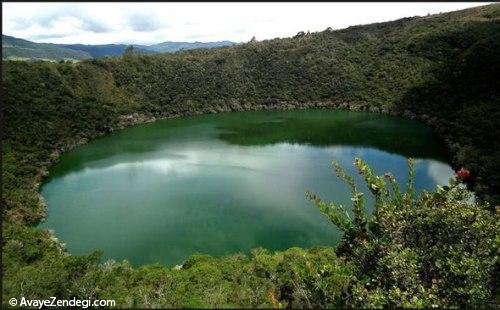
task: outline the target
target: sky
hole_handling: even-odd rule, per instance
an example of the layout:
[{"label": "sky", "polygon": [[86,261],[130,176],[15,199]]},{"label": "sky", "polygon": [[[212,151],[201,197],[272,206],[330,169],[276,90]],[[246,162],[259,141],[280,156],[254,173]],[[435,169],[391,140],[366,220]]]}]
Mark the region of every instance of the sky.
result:
[{"label": "sky", "polygon": [[475,2],[445,3],[370,3],[189,3],[26,3],[2,2],[2,30],[4,34],[37,42],[99,44],[119,43],[132,44],[150,44],[168,41],[217,41],[228,40],[236,42],[247,42],[253,37],[259,40],[293,36],[300,31],[321,31],[327,28],[341,29],[349,26],[394,20],[405,17],[424,15],[451,11],[488,4]]}]

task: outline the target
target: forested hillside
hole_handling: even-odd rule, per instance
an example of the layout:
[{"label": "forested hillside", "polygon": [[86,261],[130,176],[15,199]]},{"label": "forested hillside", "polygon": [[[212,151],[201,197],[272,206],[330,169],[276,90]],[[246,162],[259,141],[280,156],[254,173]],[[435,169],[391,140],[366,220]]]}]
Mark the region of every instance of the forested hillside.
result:
[{"label": "forested hillside", "polygon": [[[95,58],[99,57],[114,56],[120,56],[124,54],[125,50],[129,45],[123,44],[109,44],[97,45],[75,44],[58,44],[59,47],[72,50],[85,52]],[[154,54],[154,52],[150,51],[138,46],[134,46],[134,52],[138,54]]]},{"label": "forested hillside", "polygon": [[[235,43],[229,41],[207,42],[172,42],[169,41],[150,45],[140,45],[134,44],[133,47],[134,53],[139,54],[173,53],[182,50],[186,50],[204,48],[211,48],[235,45]],[[129,45],[125,44],[110,44],[96,45],[74,44],[57,44],[57,46],[67,49],[86,52],[95,58],[100,57],[120,56],[124,54],[125,50]]]},{"label": "forested hillside", "polygon": [[80,50],[73,50],[64,48],[53,44],[45,43],[37,43],[9,36],[2,35],[2,59],[19,60],[33,59],[38,60],[82,60],[91,58],[90,54]]},{"label": "forested hillside", "polygon": [[[55,61],[64,60],[80,60],[92,58],[119,56],[123,55],[126,49],[130,45],[124,44],[104,44],[98,45],[76,44],[65,44],[37,43],[26,40],[5,35],[2,35],[2,51],[3,55],[2,59],[9,60],[51,60]],[[233,45],[236,43],[228,41],[206,42],[172,42],[168,41],[150,45],[133,45],[134,53],[139,54],[173,53],[182,50],[186,50],[202,48],[213,48]]]},{"label": "forested hillside", "polygon": [[[445,279],[453,274],[453,285],[444,286],[430,278],[410,280],[420,283],[375,285],[377,291],[372,296],[356,282],[378,277],[338,253],[299,250],[273,254],[259,252],[250,258],[235,256],[221,260],[199,257],[188,262],[183,274],[175,274],[160,266],[148,266],[135,270],[124,264],[97,265],[95,258],[64,256],[47,234],[28,226],[42,219],[46,211],[37,194],[38,184],[61,153],[100,135],[125,126],[158,118],[236,110],[328,107],[396,114],[421,120],[434,128],[448,148],[455,168],[466,167],[471,173],[468,183],[480,200],[490,203],[487,213],[467,213],[472,222],[486,217],[500,202],[500,149],[498,120],[500,116],[500,5],[496,4],[466,10],[424,17],[407,18],[390,22],[311,33],[299,33],[292,38],[269,40],[213,49],[200,49],[160,55],[127,55],[120,57],[62,63],[3,61],[3,82],[4,131],[3,154],[5,208],[4,213],[4,299],[23,291],[34,298],[46,296],[81,296],[90,283],[99,283],[93,296],[122,296],[126,288],[139,287],[133,300],[120,299],[124,306],[148,305],[144,298],[154,299],[154,289],[165,280],[179,293],[162,302],[163,306],[317,306],[362,305],[351,300],[357,296],[373,306],[387,305],[402,306],[401,300],[415,293],[420,284],[432,297],[421,297],[425,302],[405,305],[429,307],[434,303],[444,306],[491,303],[494,254],[485,250],[476,261],[464,261],[461,256],[435,274]],[[424,233],[444,223],[437,221],[424,222],[425,214],[412,214],[410,218]],[[191,285],[191,274],[217,274],[204,286]],[[484,274],[468,282],[470,274],[457,274],[468,263],[471,270],[484,270]],[[47,280],[40,269],[48,267],[59,279]],[[388,266],[403,275],[407,265]],[[484,234],[492,233],[492,224],[489,218],[485,224]],[[220,293],[203,291],[200,287],[220,287]],[[471,234],[481,242],[487,239],[478,230]],[[443,248],[451,241],[442,235]],[[390,253],[381,264],[391,264]],[[440,218],[459,214],[441,214],[433,209]],[[398,288],[398,292],[387,293],[392,285]],[[242,264],[248,275],[234,267]],[[418,241],[405,241],[419,249]],[[399,253],[412,261],[411,254]],[[305,271],[317,273],[319,280]],[[328,275],[322,278],[320,268]],[[323,257],[331,257],[326,264]]]},{"label": "forested hillside", "polygon": [[156,44],[142,46],[147,50],[157,52],[159,53],[174,52],[181,50],[185,50],[203,48],[214,48],[218,47],[231,46],[237,43],[229,41],[225,41],[205,42],[176,42],[168,41]]}]

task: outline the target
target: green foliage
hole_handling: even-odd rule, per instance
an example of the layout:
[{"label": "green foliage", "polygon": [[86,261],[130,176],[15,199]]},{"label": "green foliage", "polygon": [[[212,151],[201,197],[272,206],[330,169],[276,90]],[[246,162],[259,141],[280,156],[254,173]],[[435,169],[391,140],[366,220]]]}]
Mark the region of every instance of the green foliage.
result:
[{"label": "green foliage", "polygon": [[2,72],[4,127],[2,144],[4,193],[3,260],[4,300],[14,297],[78,296],[83,297],[116,298],[120,306],[209,307],[284,307],[389,306],[462,306],[479,305],[491,299],[498,238],[497,218],[485,210],[482,203],[469,201],[465,190],[456,184],[416,197],[410,182],[403,192],[391,175],[378,176],[362,161],[355,162],[376,198],[373,217],[364,216],[363,195],[338,165],[337,173],[349,182],[353,196],[353,218],[344,206],[324,202],[312,195],[319,207],[346,235],[335,256],[334,249],[310,250],[293,249],[273,254],[258,250],[250,258],[238,255],[217,259],[199,256],[190,259],[180,271],[158,266],[131,267],[126,263],[98,263],[98,256],[78,257],[68,255],[50,234],[29,226],[44,218],[45,208],[37,193],[38,185],[61,153],[115,129],[156,118],[237,110],[314,107],[321,106],[397,114],[420,119],[430,124],[449,146],[455,166],[464,166],[473,173],[468,183],[479,199],[492,202],[490,209],[499,203],[499,92],[499,4],[450,13],[347,28],[343,30],[301,34],[293,38],[256,41],[230,47],[206,50],[200,49],[165,55],[132,55],[71,63],[3,61]]},{"label": "green foliage", "polygon": [[[334,204],[327,204],[315,196],[310,194],[316,206],[340,229],[346,232],[337,252],[358,268],[359,281],[354,283],[347,298],[347,304],[354,307],[457,307],[486,305],[494,295],[498,245],[498,216],[490,213],[484,205],[474,202],[469,191],[456,179],[450,179],[450,186],[439,187],[435,192],[424,192],[416,198],[413,187],[413,160],[409,160],[409,179],[406,191],[401,192],[391,173],[378,177],[364,161],[356,158],[355,165],[364,178],[367,186],[375,198],[374,214],[367,221],[364,214],[356,214],[356,221],[345,218],[346,211],[327,207]],[[335,163],[337,174],[349,184],[353,190],[354,213],[358,213],[357,198],[361,196],[354,186],[352,179]],[[368,221],[367,229],[362,225],[356,224]],[[337,217],[342,217],[345,221],[338,221]],[[344,230],[347,225],[351,230]]]},{"label": "green foliage", "polygon": [[126,47],[123,54],[124,56],[125,57],[134,55],[135,51],[134,53],[134,46],[132,45],[130,45]]},{"label": "green foliage", "polygon": [[82,257],[62,255],[62,250],[56,243],[39,238],[33,242],[21,242],[24,236],[21,231],[12,231],[15,237],[7,243],[6,248],[12,254],[30,255],[30,259],[25,263],[23,257],[13,258],[21,265],[5,270],[4,296],[8,297],[45,298],[56,295],[60,298],[101,299],[114,299],[121,308],[151,307],[156,308],[175,308],[186,307],[193,308],[252,307],[269,308],[273,307],[273,298],[283,307],[335,306],[342,304],[342,298],[352,278],[352,267],[336,257],[334,248],[317,248],[306,250],[295,248],[273,254],[261,249],[255,249],[250,257],[240,254],[215,259],[205,255],[194,255],[178,268],[169,268],[162,265],[149,265],[134,269],[126,262],[117,262],[109,261],[103,264],[98,264],[98,254]]}]

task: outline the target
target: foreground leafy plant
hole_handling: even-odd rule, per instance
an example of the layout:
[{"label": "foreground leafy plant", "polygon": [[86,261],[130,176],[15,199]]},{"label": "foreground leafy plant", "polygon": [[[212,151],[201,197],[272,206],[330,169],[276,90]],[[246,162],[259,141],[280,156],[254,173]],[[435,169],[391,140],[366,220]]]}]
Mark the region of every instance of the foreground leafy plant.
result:
[{"label": "foreground leafy plant", "polygon": [[346,297],[347,305],[357,307],[375,307],[392,306],[403,307],[474,306],[486,304],[491,298],[495,287],[494,280],[495,271],[498,267],[496,255],[499,241],[498,228],[498,218],[487,210],[488,206],[475,202],[461,182],[466,174],[464,170],[460,170],[456,178],[451,178],[449,186],[439,186],[435,192],[423,192],[416,198],[413,185],[414,175],[414,160],[408,159],[409,176],[405,191],[401,190],[393,175],[389,173],[378,177],[362,159],[356,159],[354,164],[360,173],[374,198],[373,216],[369,217],[365,213],[363,193],[359,192],[352,177],[348,176],[338,163],[332,163],[337,173],[351,188],[353,204],[352,208],[353,218],[343,206],[333,203],[326,203],[312,193],[306,194],[315,204],[344,234],[342,241],[337,250],[338,255],[343,256],[357,267],[357,278]]}]

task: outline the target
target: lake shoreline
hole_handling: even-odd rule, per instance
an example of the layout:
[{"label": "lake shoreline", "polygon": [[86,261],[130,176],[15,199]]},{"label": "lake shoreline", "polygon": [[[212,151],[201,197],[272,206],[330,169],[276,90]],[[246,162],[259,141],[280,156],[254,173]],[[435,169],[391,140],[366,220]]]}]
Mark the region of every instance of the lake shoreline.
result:
[{"label": "lake shoreline", "polygon": [[439,140],[443,142],[446,151],[450,158],[450,164],[455,171],[461,165],[455,161],[455,155],[462,146],[444,134],[444,127],[440,122],[437,117],[430,117],[426,114],[422,115],[418,115],[408,110],[401,112],[391,109],[384,109],[371,106],[367,104],[360,104],[340,103],[328,101],[323,102],[297,103],[283,103],[272,105],[249,105],[251,104],[242,105],[235,103],[216,108],[212,107],[207,107],[193,111],[187,110],[179,112],[175,112],[166,110],[155,115],[136,112],[119,116],[115,126],[111,126],[105,131],[101,131],[96,134],[80,138],[76,138],[73,142],[63,147],[53,150],[49,157],[49,161],[44,163],[39,169],[39,173],[35,176],[33,188],[38,198],[38,206],[37,219],[33,224],[37,224],[44,221],[47,215],[47,205],[44,198],[40,195],[40,186],[49,175],[49,169],[58,163],[62,155],[97,138],[118,130],[124,129],[133,126],[163,120],[199,115],[232,112],[275,110],[329,109],[334,110],[365,112],[375,113],[405,118],[418,121],[430,127],[437,136]]},{"label": "lake shoreline", "polygon": [[[415,187],[417,192],[434,190],[438,185],[445,186],[453,173],[441,143],[429,127],[416,121],[382,114],[324,109],[249,111],[198,115],[134,126],[97,138],[86,145],[64,154],[50,172],[50,176],[39,188],[47,203],[48,215],[39,228],[54,230],[72,255],[81,255],[97,249],[103,250],[103,259],[128,260],[136,266],[150,263],[179,264],[196,251],[216,257],[226,254],[241,252],[249,254],[252,249],[260,246],[272,251],[281,251],[291,247],[336,246],[341,236],[304,198],[304,191],[314,191],[324,198],[348,206],[351,202],[349,192],[331,169],[331,161],[335,160],[351,171],[354,157],[362,157],[381,173],[391,171],[402,187],[407,176],[407,158],[418,159]],[[367,198],[367,213],[371,214],[372,199]],[[358,187],[363,187],[362,178],[355,177]],[[129,240],[127,248],[120,245],[122,239]]]}]

